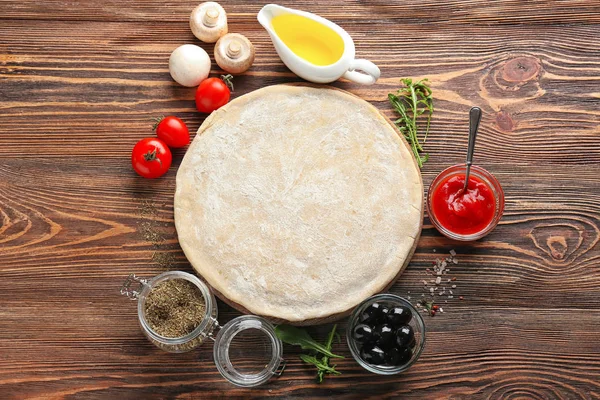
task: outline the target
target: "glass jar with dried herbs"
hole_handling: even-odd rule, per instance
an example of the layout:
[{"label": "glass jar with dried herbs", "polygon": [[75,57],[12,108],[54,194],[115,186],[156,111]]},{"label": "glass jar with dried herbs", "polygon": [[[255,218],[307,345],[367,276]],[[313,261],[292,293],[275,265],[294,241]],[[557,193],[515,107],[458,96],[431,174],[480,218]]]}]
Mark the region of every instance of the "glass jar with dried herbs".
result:
[{"label": "glass jar with dried herbs", "polygon": [[[212,333],[217,323],[217,312],[216,301],[213,295],[202,281],[193,275],[180,271],[170,271],[159,275],[150,280],[141,279],[130,275],[121,292],[129,297],[138,300],[138,316],[142,330],[149,340],[163,350],[176,353],[187,352],[201,345]],[[141,287],[138,291],[131,289],[131,285],[137,282]]]}]

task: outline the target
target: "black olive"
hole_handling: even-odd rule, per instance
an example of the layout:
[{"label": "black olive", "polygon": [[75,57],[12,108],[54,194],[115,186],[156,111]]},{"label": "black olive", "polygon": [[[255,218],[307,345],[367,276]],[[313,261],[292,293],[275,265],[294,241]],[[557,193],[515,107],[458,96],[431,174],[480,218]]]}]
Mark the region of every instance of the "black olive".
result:
[{"label": "black olive", "polygon": [[363,324],[367,324],[372,325],[375,323],[374,319],[370,319],[372,318],[365,312],[363,312],[358,319],[359,323]]},{"label": "black olive", "polygon": [[383,306],[381,310],[382,322],[383,322],[387,321],[387,317],[389,312],[390,312],[390,308],[385,306]]},{"label": "black olive", "polygon": [[387,349],[395,345],[395,331],[389,324],[383,324],[376,327],[375,331],[378,336],[377,343],[381,349]]},{"label": "black olive", "polygon": [[386,353],[386,363],[395,366],[399,366],[407,363],[412,357],[412,349],[405,347],[395,347],[391,349]]},{"label": "black olive", "polygon": [[380,303],[375,302],[368,306],[361,315],[360,320],[361,323],[366,323],[372,326],[381,323],[385,322],[388,311],[388,308]]},{"label": "black olive", "polygon": [[396,344],[400,347],[410,347],[414,346],[415,342],[415,338],[413,328],[409,325],[405,325],[401,327],[396,331]]},{"label": "black olive", "polygon": [[365,324],[359,324],[354,327],[353,332],[353,338],[358,342],[364,343],[367,342],[374,342],[378,340],[379,336],[371,327]]},{"label": "black olive", "polygon": [[412,318],[412,314],[409,308],[402,306],[397,306],[399,307],[394,307],[390,309],[387,315],[387,319],[388,323],[392,325],[393,327],[398,328],[409,323]]},{"label": "black olive", "polygon": [[399,365],[400,357],[400,350],[396,347],[394,347],[387,351],[386,356],[386,363],[394,366]]},{"label": "black olive", "polygon": [[361,358],[366,362],[370,364],[379,365],[383,365],[385,362],[385,357],[386,355],[384,351],[377,346],[369,343],[364,345],[361,350],[360,353]]}]

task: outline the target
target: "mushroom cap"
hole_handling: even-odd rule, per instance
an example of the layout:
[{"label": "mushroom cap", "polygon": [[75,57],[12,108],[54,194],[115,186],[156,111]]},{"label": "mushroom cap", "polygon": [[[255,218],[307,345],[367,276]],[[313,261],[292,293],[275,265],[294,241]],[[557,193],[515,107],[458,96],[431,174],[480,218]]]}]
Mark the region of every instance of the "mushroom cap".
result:
[{"label": "mushroom cap", "polygon": [[255,49],[253,44],[243,35],[235,33],[229,33],[220,38],[216,44],[214,53],[216,61],[220,68],[232,74],[238,74],[247,71],[253,63],[255,56]]},{"label": "mushroom cap", "polygon": [[226,13],[222,6],[215,2],[204,2],[197,6],[191,13],[189,22],[191,30],[195,37],[204,42],[209,43],[213,43],[228,32],[227,17]]},{"label": "mushroom cap", "polygon": [[188,87],[198,86],[202,80],[206,79],[209,75],[211,62],[209,56],[205,50],[198,46],[190,44],[185,44],[175,49],[171,54],[169,60],[169,72],[174,80],[181,85]]}]

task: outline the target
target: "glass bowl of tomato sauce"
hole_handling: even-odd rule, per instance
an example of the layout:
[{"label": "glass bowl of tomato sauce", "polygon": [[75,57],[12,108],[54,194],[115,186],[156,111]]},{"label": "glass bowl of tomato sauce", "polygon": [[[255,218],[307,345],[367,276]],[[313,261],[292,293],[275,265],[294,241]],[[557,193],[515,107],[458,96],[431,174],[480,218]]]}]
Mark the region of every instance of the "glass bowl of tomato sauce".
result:
[{"label": "glass bowl of tomato sauce", "polygon": [[458,164],[444,170],[434,179],[429,188],[427,199],[427,207],[430,220],[439,232],[449,238],[462,241],[473,241],[484,237],[496,227],[503,213],[505,204],[504,193],[500,184],[494,176],[483,168],[472,165],[467,190],[463,192],[466,169],[466,164]]}]

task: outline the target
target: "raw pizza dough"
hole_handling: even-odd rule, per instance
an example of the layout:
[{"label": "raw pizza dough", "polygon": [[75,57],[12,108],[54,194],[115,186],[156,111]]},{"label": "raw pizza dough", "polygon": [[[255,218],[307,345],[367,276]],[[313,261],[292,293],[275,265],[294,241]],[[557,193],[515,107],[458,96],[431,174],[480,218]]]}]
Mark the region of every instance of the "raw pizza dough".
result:
[{"label": "raw pizza dough", "polygon": [[205,120],[188,150],[178,171],[175,198],[175,220],[180,244],[192,266],[218,293],[245,311],[294,323],[315,322],[345,314],[366,298],[385,289],[399,275],[411,256],[422,226],[423,186],[419,171],[407,144],[385,118],[369,103],[341,90],[300,86],[276,85],[257,90],[236,99],[215,112]]}]

